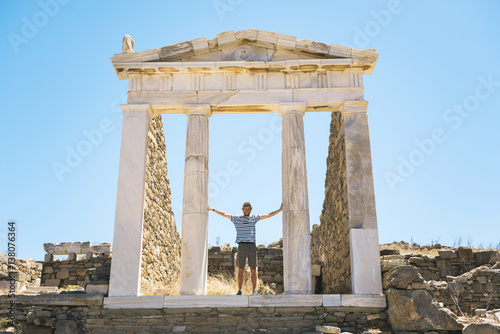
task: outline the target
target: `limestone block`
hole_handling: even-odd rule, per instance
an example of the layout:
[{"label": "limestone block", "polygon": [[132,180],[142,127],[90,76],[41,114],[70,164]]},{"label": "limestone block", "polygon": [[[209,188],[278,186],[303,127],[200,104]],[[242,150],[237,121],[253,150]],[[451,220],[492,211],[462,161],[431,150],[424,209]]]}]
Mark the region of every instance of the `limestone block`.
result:
[{"label": "limestone block", "polygon": [[45,281],[44,286],[52,286],[59,287],[59,286],[61,282],[61,280],[59,279],[48,279],[46,280]]},{"label": "limestone block", "polygon": [[337,57],[346,58],[350,58],[351,54],[351,48],[343,46],[332,44],[331,44],[329,48],[329,52],[328,53],[330,57]]},{"label": "limestone block", "polygon": [[26,305],[46,305],[50,306],[54,305],[67,306],[101,306],[104,298],[100,295],[71,294],[43,294],[41,295],[22,295],[16,296],[16,301]]},{"label": "limestone block", "polygon": [[474,253],[474,257],[476,261],[476,265],[493,264],[497,262],[500,257],[499,252],[495,250],[491,251],[479,251]]},{"label": "limestone block", "polygon": [[382,295],[383,294],[377,295],[362,295],[346,294],[342,294],[341,297],[341,306],[344,307],[370,308],[383,308],[387,307],[386,296]]},{"label": "limestone block", "polygon": [[455,251],[453,250],[438,250],[438,252],[439,256],[443,259],[452,259],[457,257],[457,255]]},{"label": "limestone block", "polygon": [[304,306],[322,306],[323,300],[322,295],[254,295],[249,296],[249,307],[280,307],[287,306],[285,307]]},{"label": "limestone block", "polygon": [[312,276],[321,276],[321,265],[313,265],[312,264],[311,269]]},{"label": "limestone block", "polygon": [[444,277],[449,276],[453,274],[453,270],[451,264],[449,260],[437,260],[436,263],[436,265],[439,271],[439,275],[440,277]]},{"label": "limestone block", "polygon": [[163,304],[164,296],[136,296],[134,297],[105,297],[103,307],[106,309],[125,309],[130,308],[134,309],[145,308],[152,308],[159,309],[163,308]]},{"label": "limestone block", "polygon": [[278,37],[278,34],[261,30],[259,30],[257,36],[257,45],[274,49],[276,45]]},{"label": "limestone block", "polygon": [[339,334],[341,333],[341,329],[339,327],[329,326],[316,326],[315,329],[317,332],[324,333],[328,333]]},{"label": "limestone block", "polygon": [[236,44],[236,37],[233,29],[230,31],[225,32],[217,34],[216,33],[219,48],[222,49]]},{"label": "limestone block", "polygon": [[[25,291],[26,287],[24,283],[15,281],[17,282],[14,283],[14,288],[16,292],[16,293],[20,293],[24,291]],[[9,281],[0,281],[0,290],[11,290],[12,286],[11,282]]]},{"label": "limestone block", "polygon": [[500,334],[500,325],[496,324],[482,323],[471,323],[464,328],[463,331],[464,334]]},{"label": "limestone block", "polygon": [[324,294],[326,295],[322,295],[323,299],[323,306],[326,307],[337,307],[341,306],[341,295],[337,294]]},{"label": "limestone block", "polygon": [[86,294],[99,294],[108,295],[109,285],[107,284],[87,284],[85,288]]},{"label": "limestone block", "polygon": [[62,268],[58,273],[57,271],[56,278],[63,280],[69,278],[69,269],[67,268]]},{"label": "limestone block", "polygon": [[164,308],[194,308],[209,307],[213,308],[218,307],[248,307],[249,303],[248,296],[243,295],[239,296],[214,295],[198,296],[187,295],[185,296],[165,296],[164,301]]},{"label": "limestone block", "polygon": [[293,36],[278,34],[277,40],[276,45],[277,43],[277,48],[287,50],[295,51],[295,49],[297,41],[297,37]]},{"label": "limestone block", "polygon": [[407,265],[406,261],[402,260],[382,260],[381,263],[381,270],[382,272],[386,272],[391,270],[397,267]]},{"label": "limestone block", "polygon": [[208,43],[206,37],[200,37],[202,38],[198,38],[191,41],[193,46],[194,52],[196,56],[199,55],[204,54],[209,52],[209,48]]},{"label": "limestone block", "polygon": [[391,270],[388,272],[384,273],[383,278],[383,289],[388,289],[392,287],[401,289],[405,289],[420,275],[417,270],[414,266],[407,265],[405,266],[400,266]]},{"label": "limestone block", "polygon": [[474,257],[474,255],[472,249],[469,247],[459,247],[458,250],[458,256],[465,259],[473,259]]},{"label": "limestone block", "polygon": [[81,328],[80,330],[81,327],[78,320],[67,320],[59,319],[61,320],[57,320],[55,328],[56,328],[54,334],[78,334],[82,333]]},{"label": "limestone block", "polygon": [[426,290],[403,290],[389,289],[387,293],[388,311],[390,322],[394,330],[399,331],[427,331],[434,330],[457,331],[462,329],[463,325],[460,324],[446,312],[438,308],[433,301],[432,297]]},{"label": "limestone block", "polygon": [[296,50],[300,52],[302,52],[314,54],[328,54],[330,49],[329,45],[319,42],[308,40],[299,40],[296,44]]},{"label": "limestone block", "polygon": [[248,30],[244,30],[236,32],[235,35],[236,39],[239,40],[255,41],[257,40],[258,30],[254,29],[246,29]]},{"label": "limestone block", "polygon": [[187,41],[164,47],[158,50],[159,52],[159,58],[162,60],[167,60],[172,61],[187,57],[195,55],[193,46],[191,41]]},{"label": "limestone block", "polygon": [[381,272],[379,258],[379,252],[378,231],[371,229],[350,229],[351,262],[352,278],[352,294],[378,294],[382,293],[382,285]]}]

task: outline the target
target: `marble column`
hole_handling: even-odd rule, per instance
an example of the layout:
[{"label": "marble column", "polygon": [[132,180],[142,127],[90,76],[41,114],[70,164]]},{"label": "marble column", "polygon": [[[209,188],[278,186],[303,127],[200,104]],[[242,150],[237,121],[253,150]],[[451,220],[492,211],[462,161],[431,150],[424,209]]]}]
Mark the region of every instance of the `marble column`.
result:
[{"label": "marble column", "polygon": [[286,294],[312,294],[310,230],[306,162],[303,117],[306,108],[305,103],[287,103],[280,105],[280,115],[282,119],[282,194],[284,207],[283,212],[283,255],[284,277],[284,289]]},{"label": "marble column", "polygon": [[209,118],[211,114],[210,104],[186,104],[185,109],[188,117],[187,127],[183,201],[182,224],[181,265],[180,293],[188,295],[202,295],[206,294],[208,263],[208,168],[209,138]]},{"label": "marble column", "polygon": [[148,130],[153,113],[149,105],[139,105],[121,105],[123,112],[123,121],[118,181],[116,208],[113,242],[113,253],[111,265],[109,293],[109,297],[124,296],[136,296],[140,295],[141,263],[144,211],[145,182]]},{"label": "marble column", "polygon": [[368,101],[345,101],[339,110],[343,113],[346,151],[346,172],[350,242],[351,274],[352,294],[382,294],[381,274],[379,256],[379,247],[372,166],[368,123],[367,110]]}]

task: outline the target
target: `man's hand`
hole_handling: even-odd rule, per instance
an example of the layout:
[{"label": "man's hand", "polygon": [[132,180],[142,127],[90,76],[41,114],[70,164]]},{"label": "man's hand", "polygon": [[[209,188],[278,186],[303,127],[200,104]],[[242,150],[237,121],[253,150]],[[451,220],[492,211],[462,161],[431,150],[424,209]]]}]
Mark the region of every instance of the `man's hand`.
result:
[{"label": "man's hand", "polygon": [[210,207],[208,204],[207,210],[209,211],[213,211],[218,214],[226,218],[231,219],[231,215],[228,214],[223,212]]},{"label": "man's hand", "polygon": [[277,214],[283,210],[283,203],[282,203],[279,209],[268,214],[262,215],[260,217],[261,221],[263,219],[265,219],[269,218]]}]

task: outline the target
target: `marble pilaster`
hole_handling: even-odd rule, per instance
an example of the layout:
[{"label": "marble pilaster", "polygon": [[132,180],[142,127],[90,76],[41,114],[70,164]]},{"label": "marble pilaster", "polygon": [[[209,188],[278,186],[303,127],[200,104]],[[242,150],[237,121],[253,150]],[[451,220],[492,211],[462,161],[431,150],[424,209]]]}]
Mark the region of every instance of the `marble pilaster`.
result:
[{"label": "marble pilaster", "polygon": [[123,121],[116,208],[113,243],[113,258],[111,266],[109,294],[110,297],[127,296],[138,296],[140,292],[142,242],[144,213],[145,179],[148,131],[150,122],[153,115],[150,105],[129,105],[121,105],[123,112]]},{"label": "marble pilaster", "polygon": [[210,104],[185,104],[185,108],[187,117],[186,154],[184,176],[184,187],[182,221],[181,266],[180,285],[180,293],[184,295],[204,295],[206,291],[208,263],[208,183],[209,123],[208,119],[211,115]]},{"label": "marble pilaster", "polygon": [[280,105],[280,116],[282,116],[282,187],[284,208],[283,213],[283,243],[284,288],[286,294],[312,294],[310,238],[310,230],[308,196],[306,164],[303,117],[306,107],[305,103],[287,103]]},{"label": "marble pilaster", "polygon": [[382,294],[382,289],[380,269],[378,236],[373,177],[368,123],[367,110],[368,101],[345,101],[339,111],[343,112],[346,152],[346,171],[350,236],[351,280],[353,294]]}]

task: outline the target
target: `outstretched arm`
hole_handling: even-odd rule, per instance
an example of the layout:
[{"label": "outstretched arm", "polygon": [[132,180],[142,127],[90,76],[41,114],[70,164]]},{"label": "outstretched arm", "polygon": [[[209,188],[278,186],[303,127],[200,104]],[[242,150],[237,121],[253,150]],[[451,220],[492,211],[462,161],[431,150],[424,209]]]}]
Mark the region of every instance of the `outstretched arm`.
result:
[{"label": "outstretched arm", "polygon": [[262,215],[260,217],[261,221],[263,219],[269,218],[277,214],[283,210],[283,205],[282,203],[279,209],[268,214]]},{"label": "outstretched arm", "polygon": [[209,205],[207,209],[209,211],[213,211],[218,214],[226,218],[231,219],[231,215],[221,211],[215,209],[210,207]]}]

